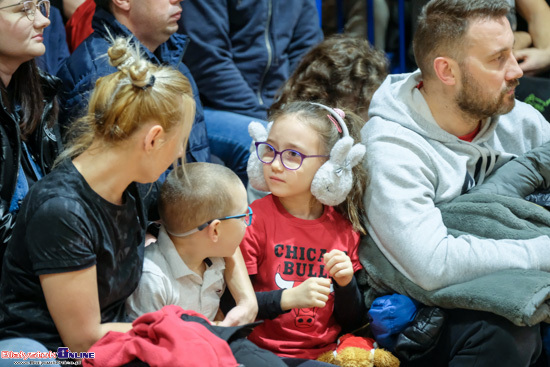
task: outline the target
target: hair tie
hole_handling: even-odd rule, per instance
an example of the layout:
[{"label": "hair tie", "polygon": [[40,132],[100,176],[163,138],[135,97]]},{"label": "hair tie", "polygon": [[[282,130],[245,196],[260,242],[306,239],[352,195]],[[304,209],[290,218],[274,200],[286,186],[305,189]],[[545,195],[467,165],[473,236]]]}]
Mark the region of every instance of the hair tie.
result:
[{"label": "hair tie", "polygon": [[[332,115],[328,114],[327,115],[327,116],[331,122],[335,125],[339,133],[342,133],[342,129],[340,125],[335,119]],[[340,110],[342,113],[344,112]]]},{"label": "hair tie", "polygon": [[153,87],[154,84],[156,79],[154,75],[151,75],[151,76],[148,83],[140,88],[144,90],[145,90],[149,88],[149,87]]}]

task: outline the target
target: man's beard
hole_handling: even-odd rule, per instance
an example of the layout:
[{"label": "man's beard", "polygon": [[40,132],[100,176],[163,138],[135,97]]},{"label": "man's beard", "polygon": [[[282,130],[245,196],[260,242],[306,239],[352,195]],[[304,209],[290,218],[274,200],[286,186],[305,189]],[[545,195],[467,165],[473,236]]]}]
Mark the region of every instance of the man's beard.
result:
[{"label": "man's beard", "polygon": [[509,91],[516,87],[520,82],[516,79],[508,82],[506,88],[497,96],[493,98],[484,94],[482,86],[465,70],[461,79],[462,87],[455,99],[458,106],[462,112],[478,120],[484,119],[492,116],[505,114],[511,111],[515,104],[515,94],[508,94]]}]

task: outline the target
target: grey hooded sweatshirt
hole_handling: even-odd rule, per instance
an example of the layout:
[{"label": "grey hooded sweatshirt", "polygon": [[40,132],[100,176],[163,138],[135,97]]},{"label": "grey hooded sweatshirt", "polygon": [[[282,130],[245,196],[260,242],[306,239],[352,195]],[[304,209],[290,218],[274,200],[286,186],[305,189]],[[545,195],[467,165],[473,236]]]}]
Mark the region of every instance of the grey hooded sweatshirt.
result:
[{"label": "grey hooded sweatshirt", "polygon": [[382,252],[402,274],[424,289],[431,290],[462,282],[499,270],[512,268],[550,270],[550,238],[544,236],[528,240],[502,240],[480,239],[473,236],[454,237],[448,234],[437,205],[448,202],[484,181],[485,177],[511,159],[550,140],[550,126],[540,113],[530,106],[517,100],[514,109],[508,114],[490,118],[482,122],[480,131],[471,143],[462,140],[440,128],[434,119],[424,98],[416,86],[422,79],[421,73],[417,71],[410,74],[390,75],[374,95],[369,110],[370,119],[361,131],[362,141],[367,148],[364,163],[370,178],[364,198],[368,219],[366,228]]}]

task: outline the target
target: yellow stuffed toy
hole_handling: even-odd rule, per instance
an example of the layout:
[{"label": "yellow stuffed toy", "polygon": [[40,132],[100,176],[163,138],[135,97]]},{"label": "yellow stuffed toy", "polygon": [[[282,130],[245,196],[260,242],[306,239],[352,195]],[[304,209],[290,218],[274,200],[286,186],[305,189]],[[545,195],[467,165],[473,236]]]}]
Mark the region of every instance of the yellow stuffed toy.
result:
[{"label": "yellow stuffed toy", "polygon": [[339,338],[337,347],[335,351],[328,351],[322,354],[317,360],[343,367],[399,367],[400,361],[388,351],[381,348],[377,348],[376,342],[372,338],[359,337],[352,334],[346,334]]}]

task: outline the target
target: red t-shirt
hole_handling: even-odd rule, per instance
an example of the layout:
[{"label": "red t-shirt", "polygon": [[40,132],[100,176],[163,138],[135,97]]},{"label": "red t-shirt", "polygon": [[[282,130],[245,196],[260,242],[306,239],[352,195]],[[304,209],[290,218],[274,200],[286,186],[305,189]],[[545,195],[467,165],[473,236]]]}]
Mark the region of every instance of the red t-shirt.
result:
[{"label": "red t-shirt", "polygon": [[[335,249],[347,252],[352,262],[355,272],[361,268],[358,255],[359,234],[353,230],[351,223],[331,207],[325,206],[321,217],[314,220],[305,220],[297,218],[288,213],[275,196],[269,195],[252,203],[253,219],[241,244],[241,248],[249,274],[255,276],[253,284],[255,291],[270,291],[297,286],[310,277],[329,277],[324,269],[323,254]],[[281,356],[314,359],[324,352],[335,348],[335,343],[341,329],[333,317],[334,293],[330,294],[326,307],[309,309],[294,309],[272,320],[268,320],[256,327],[249,337],[256,344]]]},{"label": "red t-shirt", "polygon": [[475,130],[465,135],[457,137],[463,141],[472,142],[479,132],[481,128],[481,123],[479,123]]}]

